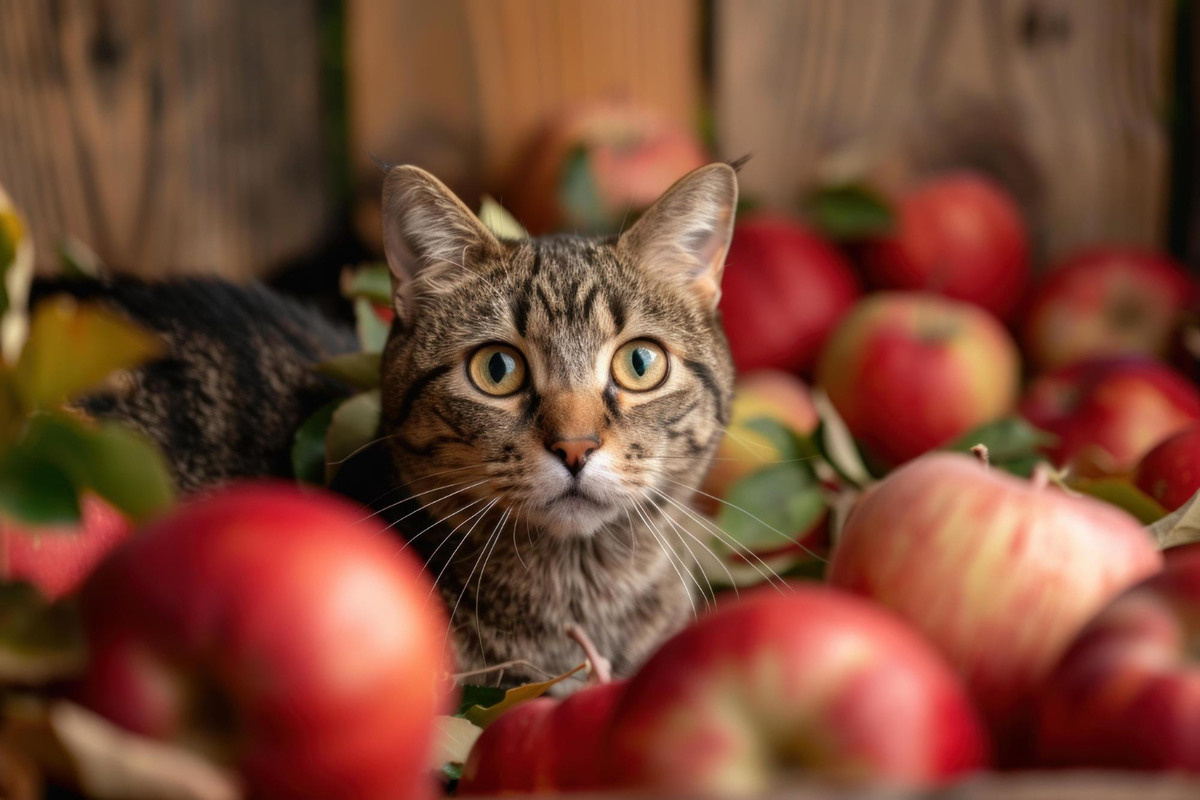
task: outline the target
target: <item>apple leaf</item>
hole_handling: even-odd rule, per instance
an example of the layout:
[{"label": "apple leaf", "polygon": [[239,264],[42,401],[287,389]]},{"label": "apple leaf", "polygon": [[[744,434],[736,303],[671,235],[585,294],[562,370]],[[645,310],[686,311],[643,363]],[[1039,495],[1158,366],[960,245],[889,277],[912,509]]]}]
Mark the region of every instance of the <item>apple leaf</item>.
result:
[{"label": "apple leaf", "polygon": [[41,302],[34,311],[28,337],[17,364],[15,375],[17,392],[27,409],[53,407],[98,386],[114,371],[137,366],[162,354],[164,344],[159,337],[139,327],[124,317],[98,304],[80,303],[68,296],[56,296]]},{"label": "apple leaf", "polygon": [[966,433],[944,448],[953,451],[967,453],[980,444],[987,448],[989,461],[991,465],[1022,477],[1029,477],[1037,463],[1043,460],[1041,453],[1043,448],[1056,440],[1054,436],[1033,426],[1021,417],[1008,417],[985,424]]},{"label": "apple leaf", "polygon": [[468,720],[457,716],[438,716],[435,721],[436,728],[434,745],[430,765],[432,770],[440,770],[448,777],[454,779],[461,777],[461,769],[466,760],[471,749],[482,732],[481,728]]},{"label": "apple leaf", "polygon": [[1153,498],[1143,492],[1128,479],[1115,477],[1095,479],[1075,477],[1068,480],[1068,486],[1073,490],[1100,499],[1126,511],[1136,518],[1144,525],[1152,523],[1166,516],[1166,509]]},{"label": "apple leaf", "polygon": [[776,420],[769,417],[756,417],[746,421],[743,425],[768,440],[780,455],[780,461],[802,461],[821,457],[818,449],[810,438],[800,434]]},{"label": "apple leaf", "polygon": [[50,602],[33,586],[22,582],[0,582],[0,685],[33,686],[75,678],[87,663],[81,624],[76,607],[68,601]]},{"label": "apple leaf", "polygon": [[377,314],[371,301],[360,296],[354,303],[357,335],[363,351],[374,353],[378,353],[382,351],[388,337],[389,327]]},{"label": "apple leaf", "polygon": [[503,688],[491,686],[484,686],[465,684],[460,687],[460,706],[455,716],[461,716],[471,707],[477,705],[485,707],[494,705],[503,700],[506,692]]},{"label": "apple leaf", "polygon": [[336,356],[316,364],[314,369],[319,373],[343,382],[352,387],[362,390],[376,388],[381,384],[381,352],[362,351]]},{"label": "apple leaf", "polygon": [[362,266],[345,268],[341,275],[341,292],[349,301],[364,298],[378,304],[390,306],[392,299],[391,276],[387,265],[382,263],[369,263]]},{"label": "apple leaf", "polygon": [[135,521],[142,522],[168,509],[174,501],[174,487],[166,461],[155,444],[141,434],[118,423],[94,423],[56,413],[37,413],[30,420],[26,434],[13,452],[47,460],[68,476],[76,493],[87,489],[102,497]]},{"label": "apple leaf", "polygon": [[67,701],[46,702],[30,697],[18,697],[8,701],[4,709],[5,727],[2,735],[5,742],[37,764],[54,780],[96,800],[236,800],[244,795],[235,775],[187,749],[130,733],[90,711]]},{"label": "apple leaf", "polygon": [[354,395],[343,402],[333,411],[325,438],[325,480],[327,485],[345,461],[377,439],[381,410],[380,390],[374,389]]},{"label": "apple leaf", "polygon": [[878,194],[867,187],[859,184],[842,184],[819,188],[808,197],[806,205],[810,217],[817,228],[830,238],[842,241],[863,239],[883,235],[894,227],[894,211]]},{"label": "apple leaf", "polygon": [[299,482],[315,485],[324,485],[326,457],[325,446],[327,434],[335,411],[344,400],[339,399],[325,405],[312,414],[298,429],[293,439],[291,458],[294,478]]},{"label": "apple leaf", "polygon": [[868,469],[848,428],[826,393],[818,387],[812,391],[812,399],[820,421],[817,429],[812,436],[812,440],[822,457],[843,480],[859,488],[864,487],[874,482],[874,478]]},{"label": "apple leaf", "polygon": [[717,518],[717,524],[726,535],[751,552],[779,549],[807,531],[825,514],[826,508],[822,491],[812,474],[803,464],[784,463],[769,466],[750,474],[733,485],[728,492]]},{"label": "apple leaf", "polygon": [[501,715],[516,705],[540,697],[555,685],[575,675],[588,667],[586,662],[565,673],[547,680],[515,687],[506,691],[502,700],[487,707],[475,705],[462,712],[462,717],[481,728],[485,728]]},{"label": "apple leaf", "polygon": [[1179,508],[1149,525],[1146,530],[1155,538],[1160,550],[1196,542],[1200,542],[1200,492],[1198,492]]},{"label": "apple leaf", "polygon": [[485,194],[482,199],[478,217],[492,233],[499,238],[509,240],[517,240],[529,238],[529,234],[511,213],[492,197]]},{"label": "apple leaf", "polygon": [[10,518],[33,525],[44,526],[70,525],[79,521],[81,513],[76,485],[71,476],[54,462],[38,454],[19,450],[10,450],[0,461],[0,510]]}]

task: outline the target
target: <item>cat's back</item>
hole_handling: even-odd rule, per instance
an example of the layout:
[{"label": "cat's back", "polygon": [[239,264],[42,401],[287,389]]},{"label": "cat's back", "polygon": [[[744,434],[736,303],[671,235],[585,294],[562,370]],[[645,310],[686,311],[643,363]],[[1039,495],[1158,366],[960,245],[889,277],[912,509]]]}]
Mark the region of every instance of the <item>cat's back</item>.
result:
[{"label": "cat's back", "polygon": [[124,420],[156,440],[166,453],[181,489],[190,491],[235,478],[290,475],[290,450],[296,428],[314,411],[347,391],[345,386],[312,372],[312,364],[357,347],[351,330],[327,319],[318,311],[259,284],[240,285],[214,279],[182,279],[155,283],[122,277],[105,281],[50,280],[35,283],[34,300],[63,292],[80,300],[100,302],[164,337],[166,356],[109,382],[104,390],[82,400],[80,406],[92,416]]}]

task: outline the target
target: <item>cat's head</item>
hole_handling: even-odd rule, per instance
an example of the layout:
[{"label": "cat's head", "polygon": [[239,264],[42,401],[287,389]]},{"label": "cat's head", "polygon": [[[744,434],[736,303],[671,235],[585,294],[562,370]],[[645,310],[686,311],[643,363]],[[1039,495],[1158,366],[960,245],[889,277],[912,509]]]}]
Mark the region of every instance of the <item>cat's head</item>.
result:
[{"label": "cat's head", "polygon": [[682,178],[622,235],[608,239],[563,235],[512,241],[498,240],[439,180],[417,168],[405,166],[390,170],[384,188],[384,239],[397,317],[383,360],[383,429],[401,478],[432,512],[468,523],[473,512],[504,510],[558,536],[584,536],[666,500],[688,496],[703,477],[728,417],[733,368],[717,311],[721,274],[732,231],[737,192],[734,169],[714,163]]}]

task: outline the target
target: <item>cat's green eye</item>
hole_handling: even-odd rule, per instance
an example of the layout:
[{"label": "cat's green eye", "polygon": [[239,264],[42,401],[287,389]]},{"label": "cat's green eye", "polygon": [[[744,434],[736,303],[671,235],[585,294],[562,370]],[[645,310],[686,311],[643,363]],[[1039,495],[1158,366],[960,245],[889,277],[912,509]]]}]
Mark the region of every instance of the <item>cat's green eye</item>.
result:
[{"label": "cat's green eye", "polygon": [[484,393],[494,396],[506,396],[515,393],[524,386],[527,372],[525,361],[522,355],[516,348],[503,344],[489,344],[481,347],[473,353],[468,364],[468,373],[473,384]]},{"label": "cat's green eye", "polygon": [[612,375],[618,385],[630,391],[647,391],[658,387],[665,379],[667,374],[668,360],[665,352],[661,346],[649,339],[635,339],[621,346],[614,356],[612,364]]}]

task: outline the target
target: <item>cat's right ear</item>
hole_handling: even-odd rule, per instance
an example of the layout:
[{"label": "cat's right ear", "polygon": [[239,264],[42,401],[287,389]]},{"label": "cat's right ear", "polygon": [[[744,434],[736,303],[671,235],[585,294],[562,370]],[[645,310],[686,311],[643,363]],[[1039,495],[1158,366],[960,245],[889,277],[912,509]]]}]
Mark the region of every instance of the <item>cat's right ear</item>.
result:
[{"label": "cat's right ear", "polygon": [[393,306],[399,320],[405,325],[411,324],[418,282],[434,288],[456,270],[468,269],[470,260],[501,252],[501,244],[458,197],[433,175],[419,168],[406,165],[391,168],[384,181],[382,205],[383,241],[386,258],[392,276]]}]

